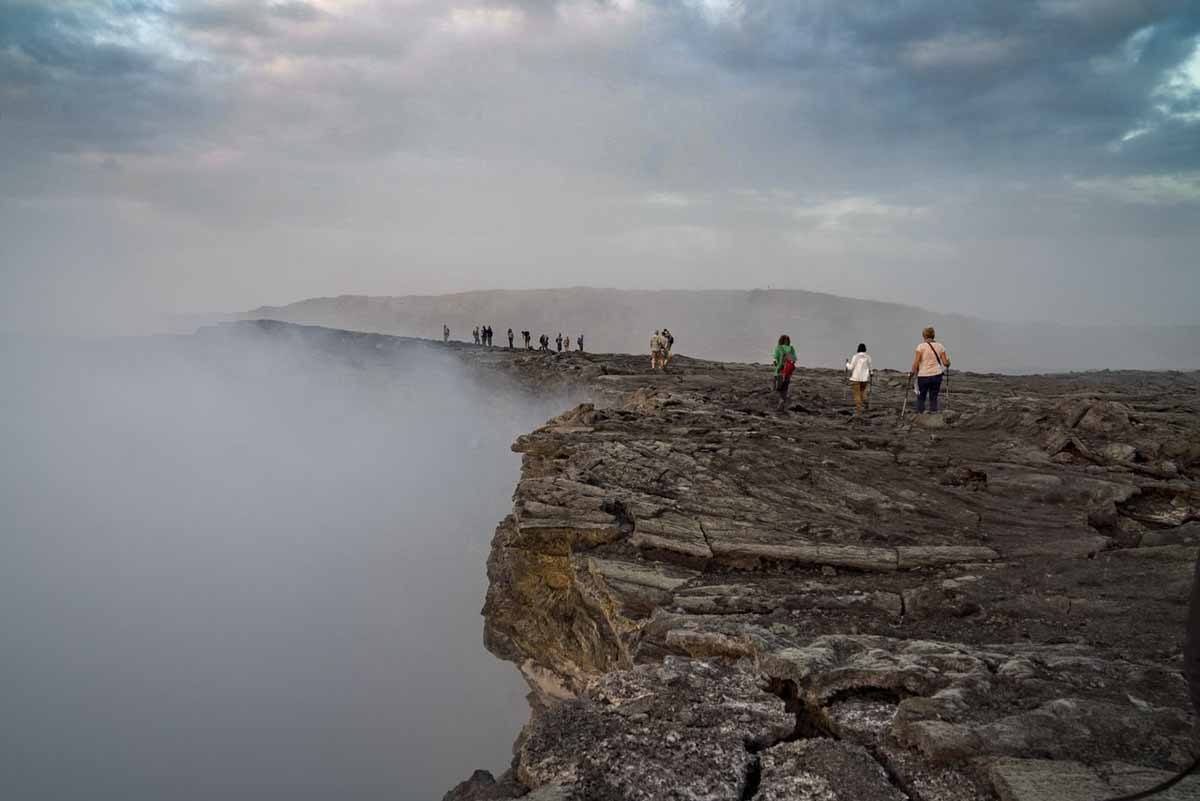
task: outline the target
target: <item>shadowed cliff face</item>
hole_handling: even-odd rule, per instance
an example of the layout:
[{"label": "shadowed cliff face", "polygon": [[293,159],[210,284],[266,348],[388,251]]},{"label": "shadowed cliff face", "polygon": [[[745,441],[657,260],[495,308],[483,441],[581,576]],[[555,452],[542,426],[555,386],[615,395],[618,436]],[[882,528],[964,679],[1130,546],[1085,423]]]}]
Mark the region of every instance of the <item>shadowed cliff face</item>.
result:
[{"label": "shadowed cliff face", "polygon": [[508,444],[564,404],[479,382],[456,361],[411,344],[344,343],[336,335],[246,328],[172,340],[133,340],[87,345],[4,343],[0,356],[5,386],[0,408],[0,767],[6,798],[131,801],[238,799],[386,799],[435,797],[458,776],[464,757],[498,768],[509,762],[511,735],[528,716],[521,680],[479,647],[487,532],[507,508],[519,465]]}]

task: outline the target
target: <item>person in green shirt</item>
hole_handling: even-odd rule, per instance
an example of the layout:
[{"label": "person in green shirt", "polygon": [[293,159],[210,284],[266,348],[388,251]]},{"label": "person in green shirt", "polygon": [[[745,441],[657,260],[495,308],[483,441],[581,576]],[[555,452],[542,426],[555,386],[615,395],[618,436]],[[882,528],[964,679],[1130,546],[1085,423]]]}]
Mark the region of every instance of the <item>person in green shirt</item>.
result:
[{"label": "person in green shirt", "polygon": [[797,358],[795,350],[788,335],[782,334],[779,339],[773,353],[773,362],[775,369],[775,377],[774,384],[775,390],[779,395],[779,412],[786,411],[787,396],[790,384],[791,372],[790,368],[785,376],[785,366],[788,361],[792,362],[794,368]]}]

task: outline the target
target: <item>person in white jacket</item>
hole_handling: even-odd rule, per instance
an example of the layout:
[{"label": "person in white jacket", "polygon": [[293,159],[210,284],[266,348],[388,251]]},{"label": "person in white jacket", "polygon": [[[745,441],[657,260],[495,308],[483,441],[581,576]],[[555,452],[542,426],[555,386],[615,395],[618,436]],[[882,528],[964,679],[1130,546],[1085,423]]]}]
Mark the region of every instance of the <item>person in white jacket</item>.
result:
[{"label": "person in white jacket", "polygon": [[855,354],[845,363],[851,384],[857,415],[861,416],[865,405],[869,403],[869,388],[872,370],[872,361],[867,352],[866,344],[860,343]]}]

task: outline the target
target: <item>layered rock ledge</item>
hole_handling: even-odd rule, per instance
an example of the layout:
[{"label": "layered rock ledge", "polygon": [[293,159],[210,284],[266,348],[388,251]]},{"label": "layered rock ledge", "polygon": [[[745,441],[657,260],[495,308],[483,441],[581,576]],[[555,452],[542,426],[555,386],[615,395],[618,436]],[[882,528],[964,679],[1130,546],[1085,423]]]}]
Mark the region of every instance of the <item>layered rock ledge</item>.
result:
[{"label": "layered rock ledge", "polygon": [[[1187,594],[1200,543],[1196,374],[1109,373],[1059,377],[954,376],[946,414],[899,420],[904,379],[892,374],[876,382],[872,411],[853,420],[840,373],[802,371],[787,415],[774,414],[763,367],[676,360],[670,373],[651,374],[636,357],[515,355],[464,348],[461,355],[541,386],[569,386],[591,398],[516,442],[524,461],[511,515],[496,529],[489,565],[484,641],[491,652],[516,664],[531,686],[532,718],[516,745],[513,770],[498,782],[481,772],[446,798],[697,799],[1098,799],[1145,787],[1190,761],[1196,745],[1180,664]],[[1192,777],[1164,798],[1200,798],[1200,780]]]},{"label": "layered rock ledge", "polygon": [[[853,420],[840,371],[799,371],[788,413],[775,414],[767,367],[675,359],[669,373],[650,373],[643,357],[581,354],[547,355],[450,345],[472,367],[539,390],[567,391],[586,400],[513,444],[524,460],[512,511],[497,527],[488,564],[485,642],[490,651],[517,666],[531,687],[532,718],[516,741],[512,769],[499,779],[481,770],[446,795],[446,799],[767,799],[1085,801],[1138,790],[1189,763],[1197,747],[1180,662],[1188,589],[1200,546],[1200,378],[1194,374],[1104,373],[1051,378],[955,374],[945,415],[898,418],[905,390],[900,374],[880,376],[867,417]],[[1200,778],[1192,777],[1161,798],[1200,798]]]}]

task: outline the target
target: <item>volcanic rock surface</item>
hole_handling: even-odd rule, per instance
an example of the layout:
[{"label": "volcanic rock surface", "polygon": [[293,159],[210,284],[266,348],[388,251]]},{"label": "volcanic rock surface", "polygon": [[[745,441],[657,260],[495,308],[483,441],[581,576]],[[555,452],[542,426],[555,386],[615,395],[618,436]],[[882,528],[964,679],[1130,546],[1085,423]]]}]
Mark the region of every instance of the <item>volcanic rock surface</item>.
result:
[{"label": "volcanic rock surface", "polygon": [[[1199,745],[1180,667],[1187,599],[1200,545],[1200,376],[1194,373],[1101,373],[1061,376],[953,375],[944,414],[916,418],[901,373],[879,374],[868,414],[855,419],[840,371],[798,370],[787,413],[775,413],[768,367],[673,358],[669,372],[650,373],[646,356],[545,354],[336,332],[337,346],[384,357],[406,347],[438,348],[502,384],[586,399],[513,444],[524,460],[511,514],[499,523],[492,543],[483,640],[490,651],[517,666],[530,685],[531,719],[516,741],[512,769],[499,779],[479,770],[445,799],[810,799],[854,801],[1097,800],[1147,787],[1190,762]],[[1200,799],[1200,777],[1190,777],[1162,798]]]},{"label": "volcanic rock surface", "polygon": [[[1194,374],[1107,373],[1030,377],[954,374],[945,413],[917,418],[904,404],[904,376],[886,372],[876,379],[870,412],[854,419],[841,373],[799,371],[787,414],[774,414],[767,367],[675,359],[667,373],[651,373],[643,357],[581,354],[547,355],[450,346],[471,363],[500,370],[530,386],[572,386],[590,398],[513,444],[524,460],[512,513],[497,528],[488,565],[490,588],[484,613],[486,647],[517,665],[531,686],[532,718],[516,744],[513,769],[488,797],[467,781],[446,797],[597,799],[911,799],[923,801],[1098,799],[1146,787],[1189,762],[1197,747],[1180,661],[1188,592],[1200,541],[1199,378]],[[1200,798],[1200,777],[1172,789],[1178,798]]]}]

